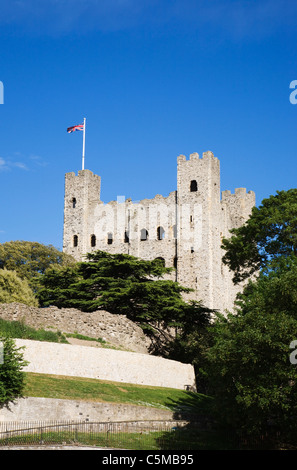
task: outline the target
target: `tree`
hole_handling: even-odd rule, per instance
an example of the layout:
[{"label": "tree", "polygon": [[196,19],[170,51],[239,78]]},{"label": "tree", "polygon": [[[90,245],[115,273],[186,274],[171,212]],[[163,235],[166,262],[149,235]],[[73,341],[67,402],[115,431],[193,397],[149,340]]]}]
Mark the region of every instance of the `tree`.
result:
[{"label": "tree", "polygon": [[195,304],[191,306],[182,299],[182,293],[191,291],[170,280],[165,280],[161,277],[171,272],[173,268],[166,268],[160,260],[156,259],[152,261],[139,259],[129,255],[121,254],[110,254],[102,251],[98,251],[87,255],[87,262],[78,263],[76,267],[62,268],[54,268],[47,270],[41,279],[40,286],[37,294],[41,304],[45,306],[53,304],[62,307],[73,307],[85,311],[92,311],[103,309],[115,314],[123,314],[133,321],[140,323],[146,331],[165,335],[165,330],[172,327],[178,330],[182,329],[186,322],[192,321],[195,311],[199,319],[198,313],[203,308]]},{"label": "tree", "polygon": [[0,269],[0,303],[8,303],[17,302],[25,304],[31,306],[38,306],[38,301],[33,292],[27,280],[19,277],[15,271],[9,271],[5,269]]},{"label": "tree", "polygon": [[256,281],[250,281],[238,299],[236,314],[229,314],[227,318],[220,316],[212,326],[212,345],[207,352],[208,391],[215,397],[215,407],[219,417],[236,429],[244,429],[250,433],[271,433],[280,432],[282,437],[290,437],[290,434],[297,431],[297,366],[290,361],[291,343],[297,339],[297,261],[295,256],[276,259],[261,273]]},{"label": "tree", "polygon": [[25,384],[25,378],[24,373],[22,370],[27,363],[23,358],[23,353],[15,345],[14,340],[8,337],[0,337],[0,355],[1,359],[0,368],[0,406],[6,406],[17,398],[22,398]]},{"label": "tree", "polygon": [[244,225],[238,228],[231,230],[231,238],[223,240],[222,246],[226,251],[222,261],[234,272],[233,281],[237,283],[253,275],[266,266],[273,260],[281,257],[297,256],[297,189],[291,189],[287,191],[278,191],[275,195],[263,200],[259,208],[254,207],[250,217]]},{"label": "tree", "polygon": [[13,241],[0,244],[0,269],[4,269],[16,271],[19,277],[23,279],[27,279],[30,283],[46,271],[49,267],[57,265],[65,266],[73,264],[74,260],[71,256],[61,252],[51,245],[47,246],[36,242],[22,241]]}]

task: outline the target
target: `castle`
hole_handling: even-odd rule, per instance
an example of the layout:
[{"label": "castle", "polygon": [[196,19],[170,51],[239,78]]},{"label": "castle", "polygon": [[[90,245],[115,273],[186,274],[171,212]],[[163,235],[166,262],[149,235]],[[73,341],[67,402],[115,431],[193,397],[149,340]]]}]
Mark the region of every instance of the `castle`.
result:
[{"label": "castle", "polygon": [[177,157],[177,189],[167,196],[157,195],[152,199],[145,199],[137,202],[121,197],[106,204],[100,200],[101,178],[88,170],[66,173],[65,180],[63,251],[71,255],[78,261],[82,260],[85,254],[94,251],[101,250],[111,253],[124,253],[150,260],[160,258],[166,266],[176,268],[168,277],[193,290],[187,298],[201,301],[206,306],[223,312],[227,309],[232,310],[235,297],[240,287],[233,285],[231,272],[222,262],[223,251],[221,247],[222,238],[229,236],[230,229],[243,225],[249,216],[255,203],[255,193],[244,188],[237,188],[233,195],[230,190],[220,191],[220,161],[209,151],[203,154],[201,159],[197,153],[191,154],[188,160],[183,154]]}]

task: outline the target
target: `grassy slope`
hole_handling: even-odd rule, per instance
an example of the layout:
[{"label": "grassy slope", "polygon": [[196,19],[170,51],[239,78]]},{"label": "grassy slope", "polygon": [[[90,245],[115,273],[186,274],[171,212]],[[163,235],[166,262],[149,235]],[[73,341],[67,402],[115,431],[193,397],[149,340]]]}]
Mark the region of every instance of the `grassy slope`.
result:
[{"label": "grassy slope", "polygon": [[210,399],[204,395],[181,390],[158,387],[153,387],[104,381],[94,379],[75,377],[70,377],[30,373],[26,373],[26,387],[24,391],[24,396],[53,398],[83,400],[101,402],[124,403],[161,408],[171,410],[177,410],[181,408],[185,410],[191,409],[193,412],[200,413],[206,412],[209,408],[210,404]]}]

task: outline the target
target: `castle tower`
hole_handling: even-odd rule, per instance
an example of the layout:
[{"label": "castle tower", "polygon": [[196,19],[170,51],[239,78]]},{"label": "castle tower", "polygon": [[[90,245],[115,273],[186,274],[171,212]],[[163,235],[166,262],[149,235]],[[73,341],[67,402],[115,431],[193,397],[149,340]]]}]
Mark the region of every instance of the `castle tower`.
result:
[{"label": "castle tower", "polygon": [[220,185],[220,161],[208,150],[200,159],[197,153],[191,154],[188,161],[184,155],[178,156],[177,195],[178,214],[177,221],[178,232],[177,253],[177,281],[182,285],[192,288],[195,291],[187,296],[192,299],[201,300],[207,307],[221,310],[232,309],[236,294],[243,286],[234,286],[232,279],[233,275],[228,268],[221,262],[224,252],[221,247],[223,237],[229,238],[231,229],[243,225],[248,218],[255,203],[255,194],[251,190],[248,194],[245,188],[237,188],[234,195],[229,191],[223,191],[221,200]]},{"label": "castle tower", "polygon": [[157,194],[154,198],[135,202],[122,196],[106,204],[100,201],[101,178],[88,170],[80,170],[77,176],[73,173],[66,173],[65,181],[63,251],[72,255],[79,261],[89,252],[100,250],[112,253],[125,253],[148,260],[160,258],[167,267],[175,267],[176,271],[169,277],[186,287],[193,289],[185,298],[201,301],[205,306],[223,311],[227,309],[232,310],[236,294],[242,287],[233,285],[231,272],[222,262],[223,252],[221,245],[223,237],[229,237],[232,228],[241,226],[248,218],[255,203],[255,194],[251,191],[247,193],[245,188],[236,188],[234,195],[229,191],[220,192],[220,161],[209,151],[204,153],[200,159],[197,153],[191,154],[188,160],[183,154],[177,158],[177,190],[173,191],[166,197]]},{"label": "castle tower", "polygon": [[194,289],[195,293],[188,296],[197,300],[203,300],[204,304],[212,308],[214,307],[215,289],[215,273],[219,260],[220,232],[219,228],[220,220],[220,167],[219,160],[210,152],[205,152],[201,159],[197,153],[191,154],[188,161],[185,156],[178,156],[177,194],[178,208],[178,244],[177,257],[178,275],[177,279],[180,284]]},{"label": "castle tower", "polygon": [[90,231],[90,225],[94,209],[100,201],[100,194],[101,178],[93,173],[89,170],[81,170],[76,177],[75,172],[67,173],[65,177],[64,218],[63,250],[78,260],[81,260],[82,254],[87,253],[92,243],[92,231]]}]

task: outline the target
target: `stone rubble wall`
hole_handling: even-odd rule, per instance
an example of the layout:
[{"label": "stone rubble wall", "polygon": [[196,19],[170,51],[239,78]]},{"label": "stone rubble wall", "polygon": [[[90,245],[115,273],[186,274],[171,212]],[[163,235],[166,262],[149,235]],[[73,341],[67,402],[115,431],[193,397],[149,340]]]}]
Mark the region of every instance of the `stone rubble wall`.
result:
[{"label": "stone rubble wall", "polygon": [[52,331],[59,331],[63,333],[77,333],[97,339],[101,338],[114,346],[140,353],[148,353],[148,349],[150,343],[143,333],[142,329],[124,315],[115,315],[105,311],[97,311],[90,313],[82,312],[76,309],[64,308],[60,309],[54,306],[46,308],[30,307],[23,304],[15,303],[9,304],[0,304],[0,318],[11,321],[22,321],[27,325],[37,329],[41,328]]}]

